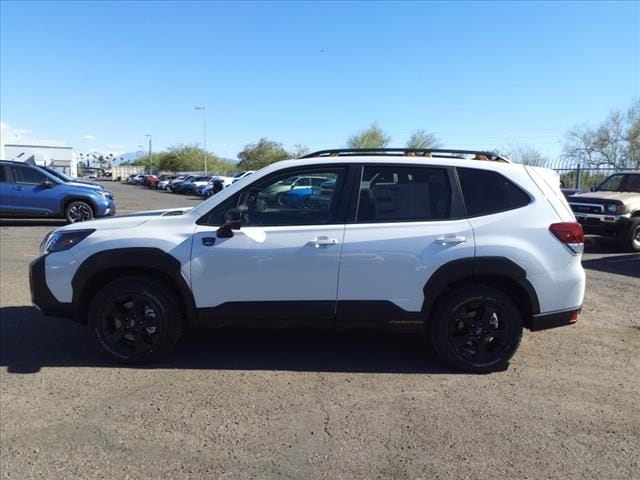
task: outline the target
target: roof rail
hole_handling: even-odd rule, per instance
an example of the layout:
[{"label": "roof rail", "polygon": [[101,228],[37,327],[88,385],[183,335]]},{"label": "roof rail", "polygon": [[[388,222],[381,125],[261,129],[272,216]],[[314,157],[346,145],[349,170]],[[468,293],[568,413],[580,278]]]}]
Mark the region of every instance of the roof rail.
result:
[{"label": "roof rail", "polygon": [[464,156],[473,155],[473,160],[484,160],[511,163],[509,160],[495,153],[475,150],[441,149],[399,148],[347,148],[345,149],[329,149],[313,152],[300,157],[302,159],[321,157],[367,156],[371,155],[432,157],[443,158],[468,158]]}]

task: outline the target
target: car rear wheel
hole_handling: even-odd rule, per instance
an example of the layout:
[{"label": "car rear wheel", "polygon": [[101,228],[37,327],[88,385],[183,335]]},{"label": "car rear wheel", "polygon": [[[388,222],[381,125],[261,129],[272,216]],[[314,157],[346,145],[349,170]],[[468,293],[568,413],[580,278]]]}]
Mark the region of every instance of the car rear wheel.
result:
[{"label": "car rear wheel", "polygon": [[140,364],[154,361],[166,356],[172,351],[182,332],[182,312],[178,299],[160,283],[147,277],[129,276],[115,280],[99,291],[90,305],[88,323],[92,336],[99,346],[114,360],[129,364]]},{"label": "car rear wheel", "polygon": [[94,218],[94,213],[92,207],[87,202],[81,201],[72,201],[66,206],[65,211],[65,216],[66,220],[70,223],[76,223],[91,220]]},{"label": "car rear wheel", "polygon": [[433,316],[429,323],[430,336],[434,349],[443,360],[454,368],[473,373],[486,373],[505,369],[519,345],[522,335],[522,316],[512,300],[499,290],[492,287],[478,285],[462,287],[453,291],[437,303]]},{"label": "car rear wheel", "polygon": [[624,245],[625,249],[629,249],[632,251],[640,251],[640,218],[632,218],[626,235],[622,238]]}]

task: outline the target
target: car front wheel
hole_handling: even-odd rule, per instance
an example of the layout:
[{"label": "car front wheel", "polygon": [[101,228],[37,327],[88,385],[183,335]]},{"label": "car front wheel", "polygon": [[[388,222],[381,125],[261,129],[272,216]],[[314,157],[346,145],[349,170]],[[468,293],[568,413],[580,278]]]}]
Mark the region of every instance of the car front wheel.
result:
[{"label": "car front wheel", "polygon": [[627,234],[622,237],[623,247],[631,251],[640,251],[640,217],[638,218],[632,218],[627,231]]},{"label": "car front wheel", "polygon": [[454,368],[473,373],[486,373],[505,369],[519,345],[522,335],[522,316],[510,297],[494,287],[477,285],[458,288],[437,303],[433,316],[429,321],[430,336],[434,349],[443,360]]},{"label": "car front wheel", "polygon": [[166,356],[172,351],[182,332],[182,312],[178,299],[162,284],[150,278],[137,276],[130,276],[114,280],[97,293],[89,308],[88,323],[92,336],[99,346],[114,360],[129,364],[141,364],[153,361]]},{"label": "car front wheel", "polygon": [[76,223],[85,221],[92,220],[94,216],[93,208],[87,202],[81,201],[72,201],[66,206],[65,211],[65,216],[66,220],[70,223]]}]

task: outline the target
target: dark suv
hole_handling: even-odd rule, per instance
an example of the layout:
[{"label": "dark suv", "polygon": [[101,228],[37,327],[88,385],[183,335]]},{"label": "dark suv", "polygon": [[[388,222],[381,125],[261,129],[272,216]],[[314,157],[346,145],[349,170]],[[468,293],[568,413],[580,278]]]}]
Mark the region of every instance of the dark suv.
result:
[{"label": "dark suv", "polygon": [[103,189],[99,189],[94,186],[68,183],[39,167],[20,162],[0,161],[0,216],[52,218],[63,218],[72,223],[90,220],[96,217],[115,215],[116,209],[112,193]]}]

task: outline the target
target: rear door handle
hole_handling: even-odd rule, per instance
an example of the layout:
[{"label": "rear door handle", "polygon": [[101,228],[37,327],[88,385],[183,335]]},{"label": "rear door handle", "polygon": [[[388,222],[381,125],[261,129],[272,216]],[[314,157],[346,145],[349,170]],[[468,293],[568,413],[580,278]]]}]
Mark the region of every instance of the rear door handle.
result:
[{"label": "rear door handle", "polygon": [[308,243],[316,248],[327,247],[338,244],[336,239],[328,239],[330,238],[324,236],[320,236],[312,241]]},{"label": "rear door handle", "polygon": [[464,243],[466,242],[466,237],[462,236],[452,235],[445,235],[435,240],[435,243],[442,245],[454,245]]},{"label": "rear door handle", "polygon": [[23,187],[21,186],[14,186],[13,188],[14,190],[23,191]]}]

